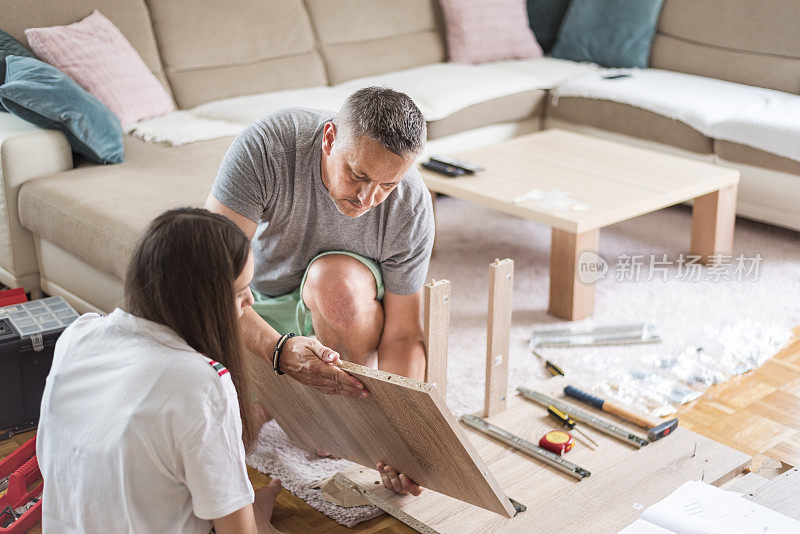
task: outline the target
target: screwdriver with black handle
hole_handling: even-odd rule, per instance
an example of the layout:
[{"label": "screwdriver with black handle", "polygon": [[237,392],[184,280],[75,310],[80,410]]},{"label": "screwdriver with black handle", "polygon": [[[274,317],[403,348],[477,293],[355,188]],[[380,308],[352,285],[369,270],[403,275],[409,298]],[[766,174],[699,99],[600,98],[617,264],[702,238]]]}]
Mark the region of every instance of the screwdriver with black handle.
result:
[{"label": "screwdriver with black handle", "polygon": [[593,445],[593,448],[597,448],[598,444],[587,435],[580,429],[576,427],[577,422],[567,414],[563,412],[554,406],[548,406],[548,413],[562,424],[566,428],[570,430],[575,430],[581,434],[585,439]]}]

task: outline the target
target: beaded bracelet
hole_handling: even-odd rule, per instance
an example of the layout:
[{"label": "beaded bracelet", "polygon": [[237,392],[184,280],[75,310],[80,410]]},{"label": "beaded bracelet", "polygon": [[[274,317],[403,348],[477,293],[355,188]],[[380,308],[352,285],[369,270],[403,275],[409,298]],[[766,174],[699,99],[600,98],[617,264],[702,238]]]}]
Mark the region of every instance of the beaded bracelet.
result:
[{"label": "beaded bracelet", "polygon": [[284,373],[279,369],[280,363],[280,357],[284,346],[287,340],[293,337],[295,337],[295,333],[287,333],[282,336],[277,343],[274,350],[273,357],[273,368],[277,375],[283,375]]}]

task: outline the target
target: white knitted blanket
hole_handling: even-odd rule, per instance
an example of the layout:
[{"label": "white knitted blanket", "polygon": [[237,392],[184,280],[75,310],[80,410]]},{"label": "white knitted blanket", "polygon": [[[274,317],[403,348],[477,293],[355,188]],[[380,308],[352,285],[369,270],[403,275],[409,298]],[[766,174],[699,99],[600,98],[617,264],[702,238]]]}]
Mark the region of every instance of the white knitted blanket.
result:
[{"label": "white knitted blanket", "polygon": [[337,111],[352,92],[367,86],[384,86],[406,93],[413,99],[427,121],[440,120],[470,106],[522,92],[540,89],[549,89],[564,81],[598,69],[595,65],[548,58],[539,58],[528,60],[514,60],[475,65],[468,64],[436,63],[415,68],[352,80],[336,86],[321,86],[277,91],[213,101],[185,111],[177,111],[167,115],[135,124],[128,132],[148,142],[160,142],[175,146],[196,141],[238,134],[244,127],[270,113],[286,107],[301,107]]},{"label": "white knitted blanket", "polygon": [[[683,122],[710,138],[736,142],[800,162],[800,96],[777,91],[676,72],[654,69],[622,69],[590,74],[566,81],[554,88],[555,106],[559,97],[575,97],[613,101],[641,108]],[[613,73],[628,74],[625,78],[607,79],[603,77]]]},{"label": "white knitted blanket", "polygon": [[235,135],[245,128],[246,124],[222,120],[209,119],[197,116],[189,111],[175,111],[166,115],[138,122],[127,129],[126,132],[147,142],[154,143],[163,143],[173,146],[177,146],[193,142]]},{"label": "white knitted blanket", "polygon": [[596,65],[550,58],[526,59],[477,64],[439,63],[352,80],[336,86],[351,92],[366,86],[385,86],[407,94],[413,99],[427,121],[441,120],[465,108],[495,99],[531,90],[550,89],[565,81],[599,69]]}]

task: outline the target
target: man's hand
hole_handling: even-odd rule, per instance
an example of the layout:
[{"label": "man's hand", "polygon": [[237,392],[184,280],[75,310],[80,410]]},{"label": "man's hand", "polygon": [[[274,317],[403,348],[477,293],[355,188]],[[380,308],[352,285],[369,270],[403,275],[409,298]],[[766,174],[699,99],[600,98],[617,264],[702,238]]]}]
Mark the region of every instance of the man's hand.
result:
[{"label": "man's hand", "polygon": [[410,494],[414,496],[419,496],[423,488],[412,481],[404,474],[399,474],[391,467],[379,462],[376,467],[380,474],[383,486],[398,493],[405,494]]},{"label": "man's hand", "polygon": [[324,393],[344,395],[359,398],[363,398],[369,395],[362,382],[338,367],[339,354],[312,338],[298,336],[288,339],[285,343],[280,358],[280,370],[302,384],[316,388]]}]

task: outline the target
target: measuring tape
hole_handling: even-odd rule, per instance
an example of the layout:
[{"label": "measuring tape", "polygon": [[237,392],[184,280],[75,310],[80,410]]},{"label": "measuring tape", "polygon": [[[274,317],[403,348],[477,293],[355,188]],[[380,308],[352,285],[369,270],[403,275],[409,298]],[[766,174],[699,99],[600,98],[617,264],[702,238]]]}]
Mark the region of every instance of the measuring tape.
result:
[{"label": "measuring tape", "polygon": [[529,455],[574,477],[580,479],[590,476],[591,472],[573,463],[566,460],[559,455],[545,449],[490,423],[484,419],[476,416],[467,414],[461,416],[461,420],[469,426]]},{"label": "measuring tape", "polygon": [[541,438],[539,442],[539,446],[557,454],[562,455],[571,450],[574,446],[575,442],[573,437],[566,432],[560,431],[550,431]]},{"label": "measuring tape", "polygon": [[609,421],[596,416],[590,413],[579,409],[558,399],[543,394],[525,387],[516,387],[517,391],[523,396],[546,407],[554,406],[563,412],[569,413],[572,418],[576,420],[584,423],[602,432],[622,440],[638,448],[647,445],[649,441],[631,432],[624,428],[614,424]]}]

